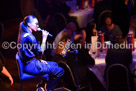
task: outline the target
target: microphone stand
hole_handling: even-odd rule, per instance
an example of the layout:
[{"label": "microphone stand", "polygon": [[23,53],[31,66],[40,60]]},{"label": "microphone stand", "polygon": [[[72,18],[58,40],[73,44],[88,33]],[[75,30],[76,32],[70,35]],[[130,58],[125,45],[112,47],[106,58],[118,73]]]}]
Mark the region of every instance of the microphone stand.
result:
[{"label": "microphone stand", "polygon": [[76,78],[77,82],[76,80],[77,84],[77,91],[79,91],[79,82],[78,69],[78,58],[77,53],[78,55],[78,50],[76,49],[72,52],[75,54],[76,58],[75,62],[76,60],[76,74],[77,80]]}]

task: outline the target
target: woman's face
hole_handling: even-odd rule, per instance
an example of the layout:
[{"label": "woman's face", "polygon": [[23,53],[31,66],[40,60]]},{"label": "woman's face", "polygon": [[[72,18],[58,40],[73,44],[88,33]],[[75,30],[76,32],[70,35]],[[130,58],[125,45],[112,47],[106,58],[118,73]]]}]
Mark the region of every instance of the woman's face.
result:
[{"label": "woman's face", "polygon": [[29,27],[33,30],[31,31],[37,31],[38,25],[38,20],[35,18],[34,18],[32,23],[29,23]]},{"label": "woman's face", "polygon": [[105,24],[107,25],[111,25],[112,23],[112,21],[110,17],[107,17],[105,20]]}]

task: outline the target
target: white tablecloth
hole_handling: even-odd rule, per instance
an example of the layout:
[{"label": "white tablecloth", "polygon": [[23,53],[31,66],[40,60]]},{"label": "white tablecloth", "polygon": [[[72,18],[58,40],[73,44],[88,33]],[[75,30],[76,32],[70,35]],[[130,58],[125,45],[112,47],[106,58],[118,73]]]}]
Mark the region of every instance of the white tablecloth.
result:
[{"label": "white tablecloth", "polygon": [[80,28],[85,27],[86,27],[87,23],[93,20],[92,19],[93,11],[95,10],[87,8],[83,10],[78,10],[73,13],[68,14],[73,17],[76,17],[78,24]]}]

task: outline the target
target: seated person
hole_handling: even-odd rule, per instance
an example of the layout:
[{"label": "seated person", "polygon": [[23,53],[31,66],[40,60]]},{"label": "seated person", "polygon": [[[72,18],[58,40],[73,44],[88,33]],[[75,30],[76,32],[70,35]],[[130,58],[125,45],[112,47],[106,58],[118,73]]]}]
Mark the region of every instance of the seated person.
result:
[{"label": "seated person", "polygon": [[111,10],[112,3],[111,0],[101,0],[100,2],[96,2],[94,8],[94,10],[93,17],[95,21],[97,26],[97,30],[99,30],[101,26],[99,23],[99,19],[100,20],[99,18],[102,16],[100,16],[104,11]]},{"label": "seated person", "polygon": [[[65,53],[61,53],[66,49],[64,49],[65,45],[68,41],[69,40],[71,40],[72,43],[73,38],[72,38],[74,35],[76,30],[76,26],[74,22],[69,22],[66,27],[66,28],[63,29],[56,37],[54,41],[54,43],[56,47],[56,48],[53,49],[51,54],[52,56],[64,54]],[[56,60],[56,57],[52,58]]]},{"label": "seated person", "polygon": [[92,22],[89,22],[86,27],[85,29],[86,35],[86,41],[87,43],[91,43],[91,36],[97,36],[96,23]]},{"label": "seated person", "polygon": [[103,33],[104,31],[104,40],[107,41],[112,41],[117,38],[122,36],[122,33],[118,25],[115,25],[112,21],[112,20],[111,16],[112,18],[111,14],[107,14],[107,16],[106,14],[104,19],[105,23],[105,26],[101,27],[100,31],[101,30]]},{"label": "seated person", "polygon": [[[9,84],[13,85],[13,78],[12,77],[4,65],[2,60],[3,60],[0,54],[0,73],[1,73],[6,76],[7,76],[11,83]],[[6,85],[0,77],[0,91],[6,91]]]},{"label": "seated person", "polygon": [[[44,53],[45,45],[46,40],[49,33],[44,31],[42,31],[43,36],[42,36],[43,38],[41,48],[40,46],[37,41],[37,40],[32,33],[32,32],[36,32],[38,27],[38,22],[37,18],[31,15],[24,17],[24,19],[22,23],[21,21],[20,26],[18,38],[18,43],[19,43],[24,46],[19,49],[18,50],[19,55],[21,58],[24,66],[23,69],[26,73],[33,75],[41,75],[48,74],[53,77],[58,78],[59,78],[64,74],[64,70],[60,67],[59,67],[57,63],[49,61],[47,61],[39,59],[39,55],[40,56]],[[43,80],[43,83],[38,86],[38,88],[44,87],[45,82]]]},{"label": "seated person", "polygon": [[[106,82],[107,76],[106,78],[107,72],[107,70],[111,65],[116,64],[121,64],[125,66],[126,66],[126,67],[128,70],[129,78],[129,82],[132,89],[134,88],[134,81],[133,76],[131,72],[129,67],[133,60],[132,54],[132,50],[131,49],[123,48],[109,48],[107,52],[106,59],[105,58],[106,63],[105,61],[106,65],[105,71],[104,74],[104,78]],[[122,42],[117,44],[120,45],[122,43],[124,42]],[[121,41],[124,39],[121,39],[117,41]]]},{"label": "seated person", "polygon": [[[74,77],[77,82],[77,76],[78,76],[79,84],[86,83],[86,82],[90,82],[90,80],[88,79],[92,78],[88,76],[90,76],[89,74],[88,65],[93,65],[95,64],[95,60],[89,55],[88,51],[89,50],[84,48],[84,43],[86,42],[83,42],[85,38],[82,37],[84,37],[84,33],[82,31],[81,33],[76,35],[75,34],[74,41],[75,46],[76,44],[80,44],[81,45],[79,48],[79,46],[74,49],[74,47],[73,49],[71,45],[70,52],[67,53],[66,60],[67,60],[66,62],[70,67],[74,76]],[[76,54],[71,51],[76,51],[74,50],[78,50],[78,53]],[[78,65],[78,68],[76,65],[76,61]],[[77,71],[76,66],[78,69]],[[77,56],[77,60],[76,59]],[[77,74],[78,72],[78,75]]]}]

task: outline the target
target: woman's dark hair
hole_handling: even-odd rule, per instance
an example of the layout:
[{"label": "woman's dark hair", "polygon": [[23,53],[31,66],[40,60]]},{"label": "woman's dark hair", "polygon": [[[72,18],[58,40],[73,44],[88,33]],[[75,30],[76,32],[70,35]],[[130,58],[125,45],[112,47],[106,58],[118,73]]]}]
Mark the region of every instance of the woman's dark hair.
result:
[{"label": "woman's dark hair", "polygon": [[35,16],[31,15],[27,16],[26,16],[23,21],[24,25],[27,26],[28,26],[28,23],[31,23],[34,18],[37,18]]},{"label": "woman's dark hair", "polygon": [[21,37],[24,31],[25,33],[30,32],[30,30],[26,27],[28,27],[28,23],[32,23],[34,21],[32,20],[36,18],[36,17],[31,15],[27,15],[29,16],[26,16],[20,24],[19,28],[18,39],[18,43],[20,43]]},{"label": "woman's dark hair", "polygon": [[94,28],[96,23],[94,22],[89,22],[86,27],[85,29],[86,33],[86,42],[89,43],[91,42],[91,36],[93,36],[93,28]]}]

